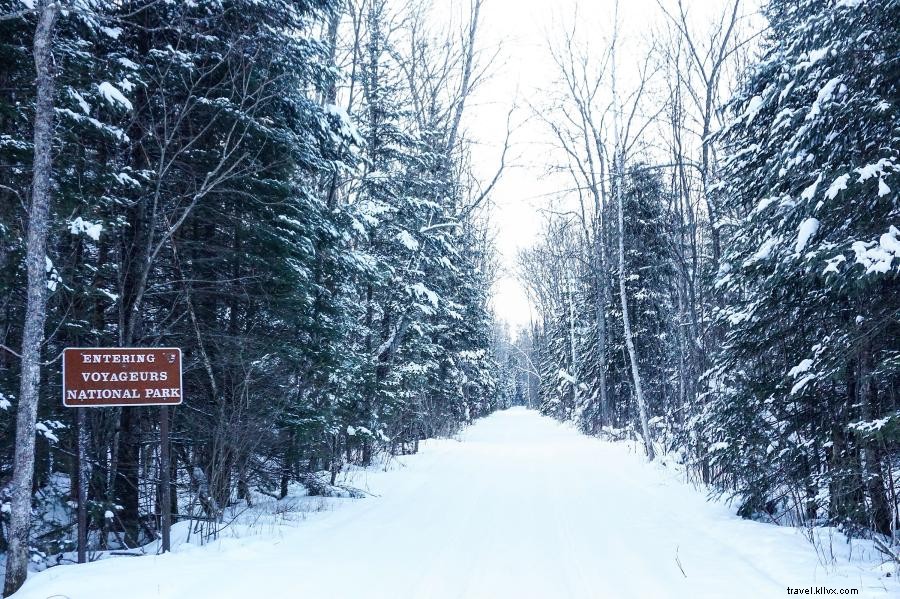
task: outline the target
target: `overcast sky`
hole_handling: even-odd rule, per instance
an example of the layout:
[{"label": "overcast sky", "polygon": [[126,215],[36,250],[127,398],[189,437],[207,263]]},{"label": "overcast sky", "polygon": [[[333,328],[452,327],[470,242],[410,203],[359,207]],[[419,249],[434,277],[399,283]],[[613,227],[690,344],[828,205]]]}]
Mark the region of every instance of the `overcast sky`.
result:
[{"label": "overcast sky", "polygon": [[[577,15],[579,27],[596,34],[598,47],[611,31],[614,11],[614,0],[564,0],[552,2],[545,0],[485,0],[480,25],[480,43],[485,61],[499,51],[490,69],[491,76],[479,89],[467,115],[466,127],[479,146],[474,152],[477,172],[487,179],[496,169],[506,130],[506,117],[514,102],[518,107],[513,117],[514,132],[511,140],[510,163],[494,192],[493,224],[503,271],[495,286],[494,307],[499,317],[509,322],[513,331],[530,322],[533,313],[524,290],[516,277],[516,257],[519,251],[534,244],[541,229],[544,217],[541,211],[564,200],[557,194],[568,183],[560,177],[548,175],[548,166],[556,161],[548,130],[534,115],[531,107],[544,104],[558,74],[549,52],[549,43],[560,39],[562,28],[570,26]],[[655,0],[629,0],[621,5],[621,20],[626,27],[632,15],[657,11]]]},{"label": "overcast sky", "polygon": [[480,88],[469,111],[466,125],[471,135],[480,145],[473,151],[477,172],[485,179],[496,169],[506,130],[506,118],[513,103],[518,106],[511,120],[515,129],[511,139],[512,146],[509,155],[509,164],[492,196],[495,204],[492,219],[503,271],[495,286],[494,307],[498,315],[509,322],[513,329],[530,322],[531,312],[524,290],[516,278],[515,263],[517,251],[533,244],[540,229],[540,209],[548,199],[542,195],[555,191],[545,178],[546,162],[539,148],[547,150],[543,128],[533,120],[528,103],[534,102],[554,77],[546,42],[552,3],[544,0],[485,0],[481,25],[481,44],[484,61],[499,52],[490,68],[491,77]]}]

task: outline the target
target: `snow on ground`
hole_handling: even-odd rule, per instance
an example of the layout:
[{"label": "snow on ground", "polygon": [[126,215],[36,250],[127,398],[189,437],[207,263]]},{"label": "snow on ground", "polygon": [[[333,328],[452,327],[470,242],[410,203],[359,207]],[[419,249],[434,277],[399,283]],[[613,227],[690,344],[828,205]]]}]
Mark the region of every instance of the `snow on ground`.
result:
[{"label": "snow on ground", "polygon": [[[898,585],[856,552],[853,563],[841,558],[826,567],[799,531],[739,519],[723,504],[707,502],[703,494],[677,480],[677,474],[644,462],[627,447],[586,437],[531,411],[516,407],[481,420],[455,440],[428,441],[418,455],[392,460],[388,469],[359,471],[354,483],[375,495],[364,499],[320,500],[325,511],[282,509],[283,514],[300,514],[299,523],[273,513],[227,527],[215,542],[202,546],[181,541],[171,554],[108,559],[85,565],[61,566],[31,576],[15,599],[63,597],[70,599],[291,598],[598,598],[786,597],[788,587],[856,588],[862,597],[898,596]],[[834,550],[841,556],[849,551],[842,540]],[[174,531],[184,536],[183,523]]]}]

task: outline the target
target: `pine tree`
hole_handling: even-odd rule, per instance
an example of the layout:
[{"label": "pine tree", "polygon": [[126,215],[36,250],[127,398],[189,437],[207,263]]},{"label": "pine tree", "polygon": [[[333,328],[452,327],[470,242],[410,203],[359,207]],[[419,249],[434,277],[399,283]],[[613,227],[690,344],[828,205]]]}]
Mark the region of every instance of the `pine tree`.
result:
[{"label": "pine tree", "polygon": [[625,194],[625,211],[628,217],[625,227],[625,242],[628,273],[625,286],[628,299],[633,338],[640,360],[640,367],[646,378],[644,385],[650,414],[660,416],[668,413],[673,407],[669,401],[672,394],[672,379],[666,358],[673,353],[670,319],[672,314],[671,297],[672,264],[670,246],[672,236],[672,222],[667,210],[669,202],[657,172],[642,164],[636,164],[630,171]]},{"label": "pine tree", "polygon": [[[825,515],[833,522],[889,532],[892,526],[884,481],[885,455],[896,450],[896,415],[885,394],[898,380],[896,312],[898,291],[897,170],[900,134],[896,56],[900,47],[900,4],[893,0],[860,3],[813,0],[786,2],[775,0],[767,10],[772,27],[766,54],[730,107],[734,120],[722,138],[731,153],[725,164],[721,193],[729,214],[727,252],[717,283],[728,303],[719,316],[726,333],[710,382],[714,400],[707,418],[716,432],[715,465],[744,498],[743,513],[789,508],[805,519]],[[790,490],[803,500],[787,507],[776,503]]]}]

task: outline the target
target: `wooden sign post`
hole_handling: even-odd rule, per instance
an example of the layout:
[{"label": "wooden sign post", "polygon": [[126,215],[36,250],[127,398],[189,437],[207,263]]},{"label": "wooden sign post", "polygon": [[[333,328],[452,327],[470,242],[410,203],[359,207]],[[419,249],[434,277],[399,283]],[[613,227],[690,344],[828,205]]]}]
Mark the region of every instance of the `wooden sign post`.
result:
[{"label": "wooden sign post", "polygon": [[78,408],[78,562],[83,563],[86,559],[87,529],[86,509],[88,478],[86,451],[86,417],[83,408],[112,407],[160,406],[160,520],[163,552],[170,551],[171,501],[169,430],[169,406],[181,404],[183,397],[182,376],[182,358],[180,348],[66,348],[63,353],[63,380],[62,389],[64,406]]},{"label": "wooden sign post", "polygon": [[77,563],[85,563],[87,559],[86,551],[87,545],[87,517],[86,508],[88,495],[89,475],[87,452],[88,434],[86,408],[76,408],[77,432],[77,551]]}]

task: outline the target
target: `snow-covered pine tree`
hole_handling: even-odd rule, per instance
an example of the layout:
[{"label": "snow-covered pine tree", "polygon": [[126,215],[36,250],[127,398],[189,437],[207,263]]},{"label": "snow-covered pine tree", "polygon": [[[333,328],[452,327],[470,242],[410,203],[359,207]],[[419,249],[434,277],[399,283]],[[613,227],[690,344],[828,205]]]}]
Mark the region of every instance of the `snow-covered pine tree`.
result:
[{"label": "snow-covered pine tree", "polygon": [[[218,419],[180,417],[174,434],[195,440],[199,449],[176,445],[176,454],[204,473],[217,504],[228,502],[237,481],[246,482],[248,461],[281,449],[285,435],[273,425],[288,409],[308,402],[308,388],[323,386],[328,374],[313,378],[308,371],[338,373],[343,322],[326,316],[341,313],[340,299],[326,292],[312,274],[315,258],[325,257],[335,278],[349,259],[338,214],[328,210],[316,184],[319,175],[345,160],[348,146],[356,142],[348,118],[315,102],[310,91],[324,90],[336,74],[325,66],[325,48],[307,36],[313,23],[326,19],[331,3],[269,3],[264,10],[258,3],[131,3],[127,7],[96,2],[61,17],[55,47],[57,68],[56,211],[51,224],[51,257],[57,284],[50,300],[50,352],[76,345],[171,344],[185,348],[187,397],[200,413],[218,413]],[[156,475],[146,470],[141,437],[155,426],[140,409],[98,411],[90,417],[92,444],[105,470],[119,474],[108,479],[99,468],[89,497],[101,514],[98,525],[123,530],[128,544],[137,543],[147,530],[142,478]],[[2,71],[12,85],[8,99],[24,118],[3,120],[3,140],[26,139],[31,92],[27,65]],[[26,50],[29,23],[26,10],[23,19],[3,20],[5,56],[11,60]],[[20,286],[19,247],[11,244],[3,290]],[[53,402],[44,402],[40,416],[65,421],[72,415]],[[54,461],[38,440],[38,486]],[[6,164],[29,160],[20,144],[3,156]],[[12,311],[4,340],[13,344],[20,333]],[[126,508],[110,523],[101,515],[116,503]],[[57,385],[59,363],[51,361],[46,378]],[[71,445],[72,433],[60,433],[62,445]],[[12,293],[9,311],[23,307]],[[299,435],[298,445],[309,452],[309,443]],[[258,378],[263,367],[271,376]]]},{"label": "snow-covered pine tree", "polygon": [[673,372],[667,358],[674,353],[674,336],[671,331],[673,262],[670,250],[673,236],[672,220],[668,208],[670,201],[664,189],[658,170],[639,163],[630,168],[624,195],[627,218],[625,225],[625,239],[627,274],[625,287],[628,300],[633,340],[640,360],[640,370],[645,375],[644,389],[651,418],[664,418],[676,407],[671,402],[673,395]]},{"label": "snow-covered pine tree", "polygon": [[[415,9],[390,3],[280,2],[97,2],[61,14],[53,53],[57,70],[54,200],[49,226],[51,292],[42,378],[57,386],[60,362],[48,359],[65,346],[177,345],[185,349],[185,406],[173,414],[174,481],[196,497],[208,517],[217,517],[228,502],[251,500],[250,489],[286,493],[290,482],[327,468],[334,478],[346,460],[366,461],[374,450],[410,451],[422,436],[448,433],[497,406],[496,364],[491,345],[490,287],[495,267],[479,191],[468,169],[466,135],[459,121],[471,86],[477,1],[456,63],[444,61],[445,40],[401,52],[378,32],[395,30],[389,12]],[[0,169],[0,283],[3,345],[20,346],[24,311],[24,225],[18,212],[30,185],[34,74],[30,62],[36,12],[5,1],[0,10],[17,16],[0,20]],[[154,412],[136,408],[92,411],[88,418],[90,461],[95,465],[89,490],[90,526],[101,546],[140,543],[154,535],[156,449],[145,441],[157,432]],[[59,423],[58,434],[37,438],[35,484],[41,487],[57,472],[74,473],[75,429],[64,424],[74,415],[54,402],[41,402],[39,418]],[[340,80],[341,15],[366,20],[345,80]],[[4,349],[0,361],[4,382],[19,376],[19,358]],[[6,414],[16,392],[0,386],[0,412]],[[7,466],[11,446],[5,433],[0,443]],[[52,542],[71,535],[61,525]],[[11,432],[9,418],[1,419],[2,432]],[[329,43],[314,39],[320,26]],[[403,72],[415,60],[415,77]]]},{"label": "snow-covered pine tree", "polygon": [[582,286],[577,263],[577,234],[570,221],[556,219],[550,222],[540,244],[520,254],[519,261],[524,280],[537,300],[540,315],[539,334],[535,336],[539,349],[535,364],[540,375],[539,408],[545,414],[561,420],[572,420],[577,411],[575,385],[579,384],[584,344],[581,332],[583,300],[580,291]]},{"label": "snow-covered pine tree", "polygon": [[[384,24],[403,17],[403,10],[419,10],[414,6],[399,8],[380,0],[365,5],[364,10],[353,12],[360,32],[354,46],[365,50],[355,54],[361,91],[351,109],[360,116],[360,133],[365,141],[363,173],[349,194],[349,212],[356,224],[357,246],[370,260],[372,271],[357,281],[363,306],[360,346],[368,361],[357,403],[351,444],[366,462],[377,444],[401,447],[425,435],[444,434],[487,409],[493,382],[490,349],[491,318],[487,308],[491,255],[468,201],[469,193],[459,120],[469,88],[467,65],[433,59],[444,50],[443,41],[434,42],[417,18],[409,19],[407,27],[387,29]],[[477,10],[471,16],[472,29],[460,55],[466,57],[477,22]],[[446,86],[435,86],[436,81],[458,81],[458,96]],[[415,40],[407,50],[404,34]]]},{"label": "snow-covered pine tree", "polygon": [[706,421],[715,434],[714,463],[719,479],[743,498],[742,514],[788,510],[799,519],[823,517],[851,528],[865,526],[887,534],[893,527],[885,480],[888,457],[897,454],[898,415],[890,395],[899,375],[897,311],[900,306],[898,203],[900,183],[900,89],[896,57],[900,54],[900,4],[895,0],[850,1],[814,0],[773,0],[766,11],[771,27],[764,57],[730,107],[733,121],[721,137],[731,154],[723,165],[722,199],[729,215],[722,232],[728,246],[717,282],[728,304],[719,316],[726,333],[709,380],[712,399]]}]

